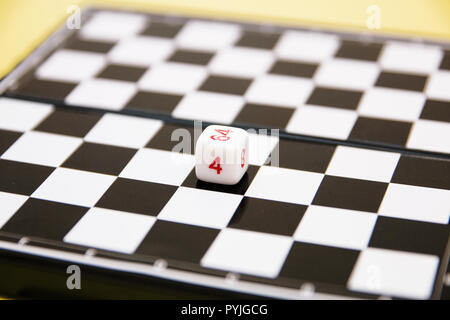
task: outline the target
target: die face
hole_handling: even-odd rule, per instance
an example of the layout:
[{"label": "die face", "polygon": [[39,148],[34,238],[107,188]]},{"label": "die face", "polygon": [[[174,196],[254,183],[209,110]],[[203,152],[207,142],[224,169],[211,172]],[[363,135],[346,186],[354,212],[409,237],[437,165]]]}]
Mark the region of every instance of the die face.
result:
[{"label": "die face", "polygon": [[248,146],[249,144],[248,133],[244,130],[237,128],[213,125],[206,128],[200,136],[197,142],[195,151],[196,163],[195,170],[198,179],[208,182],[224,184],[230,185],[238,183],[248,168]]}]

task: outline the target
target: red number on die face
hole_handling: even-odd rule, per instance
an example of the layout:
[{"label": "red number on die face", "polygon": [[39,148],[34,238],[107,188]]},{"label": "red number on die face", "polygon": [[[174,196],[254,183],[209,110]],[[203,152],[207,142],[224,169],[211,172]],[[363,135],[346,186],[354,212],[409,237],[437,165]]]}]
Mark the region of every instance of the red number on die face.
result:
[{"label": "red number on die face", "polygon": [[230,131],[231,130],[219,129],[214,129],[215,131],[219,133],[219,135],[211,135],[210,138],[217,141],[227,141],[231,138],[228,135]]},{"label": "red number on die face", "polygon": [[217,174],[220,174],[222,170],[222,169],[220,165],[220,157],[216,157],[215,159],[209,166],[210,169],[216,170]]},{"label": "red number on die face", "polygon": [[227,136],[223,136],[213,135],[209,137],[212,139],[218,141],[226,141],[230,139],[231,138]]},{"label": "red number on die face", "polygon": [[229,129],[225,130],[226,129],[216,129],[214,130],[224,136],[228,135],[230,131]]},{"label": "red number on die face", "polygon": [[243,168],[245,164],[245,149],[246,148],[242,149],[241,156],[241,168]]}]

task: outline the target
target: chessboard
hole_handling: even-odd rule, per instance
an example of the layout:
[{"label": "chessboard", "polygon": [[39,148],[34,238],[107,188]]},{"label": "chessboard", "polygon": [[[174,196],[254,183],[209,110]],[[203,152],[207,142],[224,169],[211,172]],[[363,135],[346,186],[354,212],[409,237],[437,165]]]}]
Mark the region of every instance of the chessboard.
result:
[{"label": "chessboard", "polygon": [[371,36],[342,34],[313,30],[296,30],[265,26],[201,20],[167,16],[162,17],[140,14],[82,11],[87,21],[79,30],[70,30],[65,27],[45,44],[42,51],[35,54],[28,67],[20,69],[27,74],[11,76],[11,83],[6,82],[2,89],[9,95],[45,99],[49,102],[119,111],[169,115],[176,118],[193,119],[230,124],[235,123],[252,126],[278,128],[294,134],[312,136],[443,153],[450,153],[450,57],[449,43],[430,43],[401,39],[388,39]]},{"label": "chessboard", "polygon": [[[89,10],[80,31],[61,28],[0,83],[0,242],[0,249],[32,256],[129,273],[237,293],[280,298],[396,298],[419,299],[439,298],[448,279],[450,192],[450,58],[449,45],[330,32],[97,9]],[[194,172],[193,146],[195,141],[194,120],[256,129],[250,135],[250,167],[238,185],[226,186],[198,181]],[[180,153],[175,151],[179,141],[172,135],[177,128],[194,138]]]}]

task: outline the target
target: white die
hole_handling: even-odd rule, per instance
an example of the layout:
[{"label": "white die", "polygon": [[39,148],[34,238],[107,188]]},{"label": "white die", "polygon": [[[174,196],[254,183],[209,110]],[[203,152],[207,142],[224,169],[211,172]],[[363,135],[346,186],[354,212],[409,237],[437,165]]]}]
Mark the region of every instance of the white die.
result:
[{"label": "white die", "polygon": [[238,183],[247,170],[248,166],[249,139],[248,134],[245,130],[237,128],[217,125],[211,125],[206,128],[200,136],[197,142],[195,150],[196,163],[195,170],[197,178],[207,182],[231,185]]}]

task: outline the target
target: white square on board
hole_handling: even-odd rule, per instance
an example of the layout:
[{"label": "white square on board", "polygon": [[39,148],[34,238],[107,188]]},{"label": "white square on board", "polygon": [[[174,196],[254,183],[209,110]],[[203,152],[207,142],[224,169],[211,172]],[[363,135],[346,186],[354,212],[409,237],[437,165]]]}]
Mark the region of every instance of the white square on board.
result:
[{"label": "white square on board", "polygon": [[203,82],[207,75],[207,68],[190,64],[176,63],[165,63],[163,64],[156,65],[147,71],[141,78],[138,83],[140,89],[152,91],[159,91],[178,94],[184,94],[190,91],[197,89],[199,85]]},{"label": "white square on board", "polygon": [[275,47],[275,52],[279,58],[299,61],[314,62],[319,62],[333,56],[335,53],[339,44],[338,38],[334,35],[320,34],[316,32],[290,31],[285,31]]},{"label": "white square on board", "polygon": [[314,77],[315,82],[319,85],[324,86],[331,87],[354,90],[364,90],[374,85],[379,72],[379,67],[373,62],[369,62],[339,58],[335,58],[326,61],[320,65]]},{"label": "white square on board", "polygon": [[243,197],[244,196],[232,194],[184,187],[180,187],[175,193],[159,214],[158,219],[187,224],[215,228],[225,228]]},{"label": "white square on board", "polygon": [[377,218],[376,214],[358,211],[313,205],[309,206],[298,227],[293,237],[299,241],[322,245],[339,247],[343,248],[360,250],[366,247],[369,241]]},{"label": "white square on board", "polygon": [[128,13],[110,12],[99,12],[94,15],[85,25],[83,25],[79,32],[81,38],[89,40],[110,42],[119,40],[122,38],[131,36],[140,32],[146,25],[146,17],[142,15]]},{"label": "white square on board", "polygon": [[212,73],[222,75],[249,78],[253,78],[266,72],[271,66],[275,58],[270,50],[233,47],[222,50],[214,56],[209,65],[209,68]]},{"label": "white square on board", "polygon": [[143,148],[138,151],[123,170],[120,174],[120,177],[158,183],[174,185],[181,185],[187,176],[193,168],[195,164],[194,155],[160,150],[155,149]]},{"label": "white square on board", "polygon": [[327,169],[326,174],[351,178],[366,180],[370,180],[382,182],[390,182],[392,176],[399,160],[400,154],[396,153],[350,147],[342,146],[338,146]]},{"label": "white square on board", "polygon": [[436,256],[398,251],[384,249],[368,248],[360,253],[354,269],[351,275],[347,286],[352,290],[397,297],[417,299],[426,299],[430,297],[432,290],[437,269],[440,259]]},{"label": "white square on board", "polygon": [[0,190],[0,228],[9,220],[26,201],[28,198],[28,196],[20,195],[11,193],[1,192]]},{"label": "white square on board", "polygon": [[365,116],[386,119],[390,119],[404,121],[414,121],[418,119],[422,110],[425,101],[425,97],[422,93],[410,91],[387,88],[383,88],[375,87],[365,92],[360,103],[358,110],[358,114]]},{"label": "white square on board", "polygon": [[251,197],[278,201],[308,205],[311,203],[323,178],[323,174],[297,170],[268,166],[263,166],[258,171],[247,191],[245,195]]},{"label": "white square on board", "polygon": [[244,103],[244,99],[239,96],[227,94],[207,92],[192,92],[183,97],[183,98],[171,114],[176,118],[180,118],[207,121],[228,124],[231,123],[240,111]]},{"label": "white square on board", "polygon": [[450,190],[430,188],[408,185],[390,183],[388,187],[379,209],[379,215],[405,219],[444,224],[448,224],[450,212]]},{"label": "white square on board", "polygon": [[287,131],[293,133],[324,137],[345,140],[349,135],[357,118],[357,113],[354,111],[344,110],[337,108],[324,107],[318,106],[306,105],[300,107],[295,111],[286,128]]},{"label": "white square on board", "polygon": [[91,247],[126,253],[133,253],[152,226],[156,219],[150,216],[99,208],[91,208],[77,223],[64,238],[65,242]]},{"label": "white square on board", "polygon": [[176,36],[176,42],[178,47],[190,49],[209,51],[215,51],[231,45],[237,40],[240,35],[240,28],[238,25],[218,22],[204,21],[198,21],[196,20],[187,22]]},{"label": "white square on board", "polygon": [[35,127],[52,112],[54,108],[51,105],[40,103],[1,97],[0,100],[0,129],[17,131],[21,131],[21,132],[33,129]]},{"label": "white square on board", "polygon": [[34,131],[30,131],[22,135],[0,158],[4,159],[49,166],[56,167],[62,164],[81,144],[83,140],[80,138],[56,134]]},{"label": "white square on board", "polygon": [[425,91],[428,97],[435,99],[450,101],[450,71],[438,71],[431,74],[428,80]]},{"label": "white square on board", "polygon": [[142,148],[160,128],[163,121],[137,117],[112,114],[105,114],[90,131],[85,137],[85,141],[97,143],[116,145],[118,146],[134,148]]},{"label": "white square on board", "polygon": [[91,107],[96,107],[109,110],[121,110],[136,92],[137,88],[134,83],[122,81],[105,79],[90,79],[81,82],[65,99],[66,104]]},{"label": "white square on board", "polygon": [[245,97],[248,102],[279,106],[280,107],[296,107],[302,104],[307,98],[312,90],[313,84],[310,79],[305,79],[279,75],[266,75],[256,79],[247,90]]},{"label": "white square on board", "polygon": [[447,153],[450,153],[450,123],[430,120],[422,120],[420,119],[413,124],[407,143],[407,148],[424,150]]},{"label": "white square on board", "polygon": [[94,206],[95,204],[114,181],[117,177],[108,175],[65,168],[57,168],[40,186],[32,195],[32,197],[47,200],[54,201],[76,205],[88,207]]},{"label": "white square on board", "polygon": [[275,278],[278,274],[284,262],[292,244],[292,238],[283,236],[235,229],[224,229],[219,234],[201,261],[201,266],[212,268],[253,275],[271,278]]},{"label": "white square on board", "polygon": [[264,134],[253,133],[249,133],[249,161],[248,159],[249,164],[254,165],[262,166],[268,158],[272,151],[273,151],[279,140],[279,137],[274,135],[274,136],[270,135],[271,131],[267,130],[268,135]]},{"label": "white square on board", "polygon": [[61,49],[53,53],[36,71],[36,77],[40,79],[45,79],[59,81],[75,82],[75,83],[94,76],[103,68],[106,63],[105,55],[97,53],[65,49]]},{"label": "white square on board", "polygon": [[400,42],[388,42],[384,47],[379,58],[379,62],[383,69],[393,71],[415,73],[429,73],[437,69],[441,60],[443,53],[441,49],[438,46],[419,44]]},{"label": "white square on board", "polygon": [[160,62],[166,59],[173,51],[173,40],[147,36],[136,36],[138,37],[125,38],[117,43],[108,53],[108,58],[111,62],[121,64],[127,65],[147,67],[152,64]]}]

